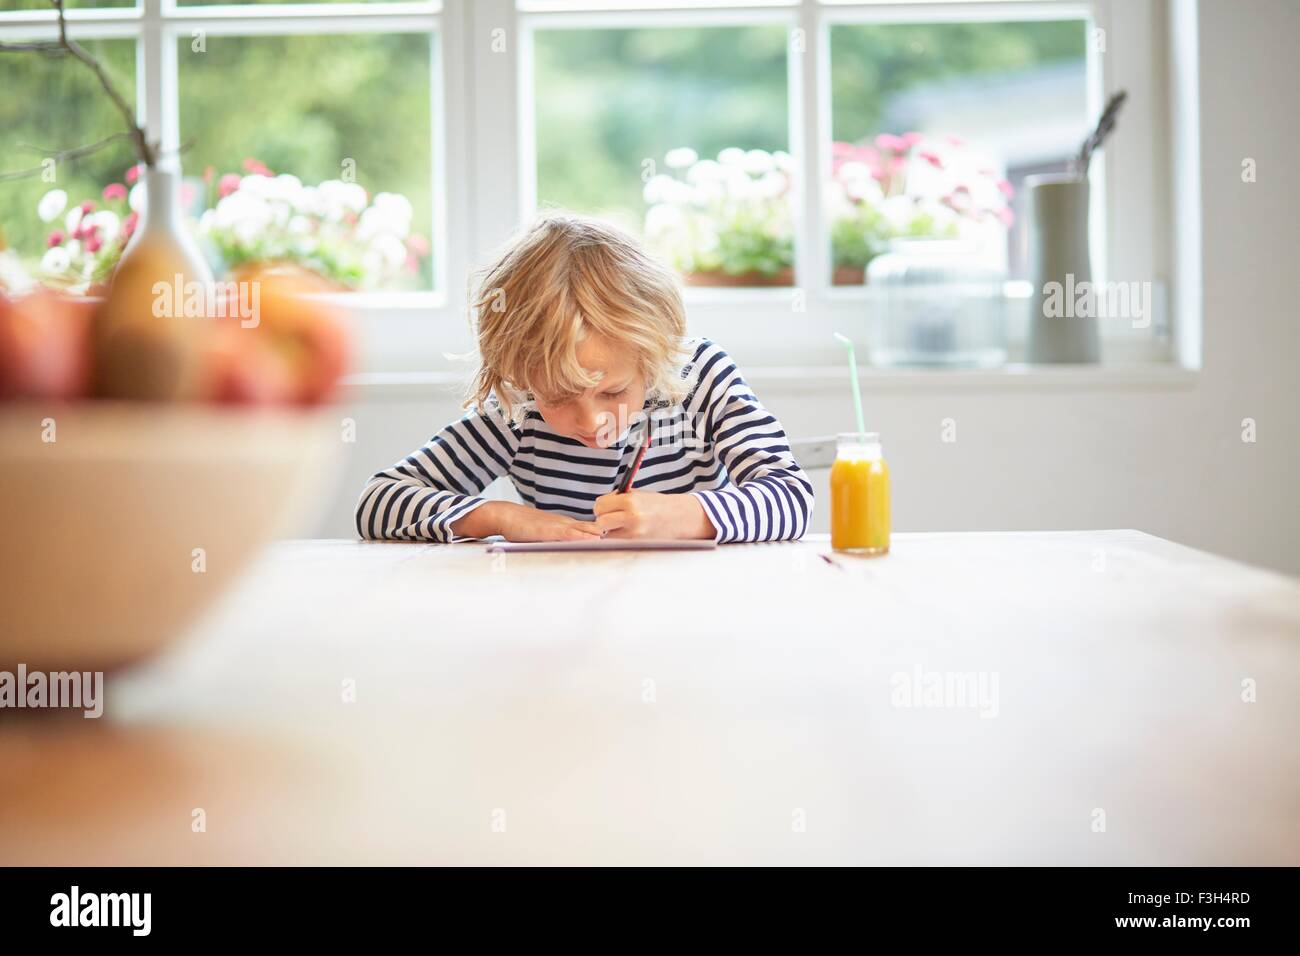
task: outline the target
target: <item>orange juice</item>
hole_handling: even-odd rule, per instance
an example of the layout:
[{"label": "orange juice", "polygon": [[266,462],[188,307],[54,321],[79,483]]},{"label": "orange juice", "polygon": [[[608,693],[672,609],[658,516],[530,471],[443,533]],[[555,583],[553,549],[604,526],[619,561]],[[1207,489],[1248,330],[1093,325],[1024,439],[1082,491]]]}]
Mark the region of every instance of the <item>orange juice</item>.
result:
[{"label": "orange juice", "polygon": [[889,550],[890,534],[890,488],[888,467],[883,457],[878,433],[850,433],[838,435],[837,456],[831,470],[831,535],[833,550],[865,554],[883,554]]}]

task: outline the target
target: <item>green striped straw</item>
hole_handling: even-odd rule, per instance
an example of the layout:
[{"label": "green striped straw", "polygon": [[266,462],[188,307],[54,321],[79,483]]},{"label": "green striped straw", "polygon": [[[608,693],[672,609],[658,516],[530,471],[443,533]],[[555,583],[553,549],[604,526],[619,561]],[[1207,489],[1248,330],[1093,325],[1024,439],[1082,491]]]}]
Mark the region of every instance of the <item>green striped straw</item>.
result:
[{"label": "green striped straw", "polygon": [[858,431],[861,435],[866,432],[865,424],[854,345],[851,339],[836,331],[833,336],[847,349],[850,372],[850,378],[855,409]]}]

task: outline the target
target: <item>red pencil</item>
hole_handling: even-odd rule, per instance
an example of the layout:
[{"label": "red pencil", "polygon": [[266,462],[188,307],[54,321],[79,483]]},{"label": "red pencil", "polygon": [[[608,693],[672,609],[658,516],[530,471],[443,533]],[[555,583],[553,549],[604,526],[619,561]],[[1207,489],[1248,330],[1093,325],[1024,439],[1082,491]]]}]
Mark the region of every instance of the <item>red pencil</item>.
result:
[{"label": "red pencil", "polygon": [[651,426],[647,418],[646,429],[646,433],[636,457],[620,489],[620,493],[627,493],[632,489],[632,485],[647,450],[651,443]]}]

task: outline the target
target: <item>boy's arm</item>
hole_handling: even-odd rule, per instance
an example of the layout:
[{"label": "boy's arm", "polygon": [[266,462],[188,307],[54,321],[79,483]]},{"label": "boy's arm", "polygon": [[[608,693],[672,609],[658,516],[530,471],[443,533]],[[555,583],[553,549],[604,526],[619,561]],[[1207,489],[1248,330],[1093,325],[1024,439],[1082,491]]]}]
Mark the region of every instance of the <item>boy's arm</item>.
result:
[{"label": "boy's arm", "polygon": [[357,533],[364,539],[455,541],[461,536],[478,537],[495,532],[487,524],[491,511],[467,525],[468,518],[491,502],[478,496],[495,478],[507,473],[519,445],[519,434],[511,428],[500,408],[494,402],[481,410],[476,409],[442,429],[428,443],[391,467],[374,475],[363,490],[356,509]]},{"label": "boy's arm", "polygon": [[719,542],[794,540],[804,535],[814,504],[813,487],[793,456],[781,424],[759,401],[726,353],[715,346],[699,358],[704,365],[699,382],[687,408],[703,426],[704,441],[712,443],[732,482],[720,489],[690,493],[699,500]]}]

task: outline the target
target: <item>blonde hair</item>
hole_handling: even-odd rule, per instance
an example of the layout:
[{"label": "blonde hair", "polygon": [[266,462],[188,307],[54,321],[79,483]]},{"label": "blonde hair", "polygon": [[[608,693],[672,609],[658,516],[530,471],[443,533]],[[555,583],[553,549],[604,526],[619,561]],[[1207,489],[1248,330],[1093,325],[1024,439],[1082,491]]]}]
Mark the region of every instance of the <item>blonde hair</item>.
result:
[{"label": "blonde hair", "polygon": [[463,407],[485,404],[494,392],[512,423],[534,392],[553,402],[572,398],[600,381],[578,363],[576,345],[593,332],[633,351],[649,396],[674,403],[683,399],[687,384],[679,378],[686,318],[676,277],[668,268],[648,255],[634,238],[607,223],[567,213],[548,213],[512,239],[494,263],[484,270],[471,301],[471,323],[477,334],[480,364]]}]

